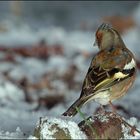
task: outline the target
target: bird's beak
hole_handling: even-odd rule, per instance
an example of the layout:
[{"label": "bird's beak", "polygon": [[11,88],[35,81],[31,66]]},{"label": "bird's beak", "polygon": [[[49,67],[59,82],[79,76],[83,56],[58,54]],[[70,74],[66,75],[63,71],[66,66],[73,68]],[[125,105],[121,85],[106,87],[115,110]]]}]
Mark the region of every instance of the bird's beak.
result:
[{"label": "bird's beak", "polygon": [[94,47],[98,46],[97,41],[96,39],[93,45],[93,47]]}]

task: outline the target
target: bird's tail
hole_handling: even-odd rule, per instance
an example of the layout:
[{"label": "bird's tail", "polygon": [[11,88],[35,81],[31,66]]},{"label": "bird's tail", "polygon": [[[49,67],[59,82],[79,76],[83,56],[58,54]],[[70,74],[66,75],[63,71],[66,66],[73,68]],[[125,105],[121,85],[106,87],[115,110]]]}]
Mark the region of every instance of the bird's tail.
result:
[{"label": "bird's tail", "polygon": [[80,108],[86,101],[85,99],[80,98],[78,99],[71,105],[67,111],[62,114],[64,116],[71,116],[71,117],[76,115],[77,113],[76,107]]}]

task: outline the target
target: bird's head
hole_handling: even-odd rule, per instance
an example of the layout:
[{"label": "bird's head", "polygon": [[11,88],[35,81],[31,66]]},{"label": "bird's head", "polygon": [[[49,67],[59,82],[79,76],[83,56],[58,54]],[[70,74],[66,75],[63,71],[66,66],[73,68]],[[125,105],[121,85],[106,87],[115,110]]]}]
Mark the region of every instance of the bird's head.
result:
[{"label": "bird's head", "polygon": [[121,43],[123,43],[123,42],[119,34],[110,24],[104,23],[101,25],[100,25],[96,32],[96,38],[95,42],[98,46],[100,50],[102,50],[108,47],[110,47],[118,45]]}]

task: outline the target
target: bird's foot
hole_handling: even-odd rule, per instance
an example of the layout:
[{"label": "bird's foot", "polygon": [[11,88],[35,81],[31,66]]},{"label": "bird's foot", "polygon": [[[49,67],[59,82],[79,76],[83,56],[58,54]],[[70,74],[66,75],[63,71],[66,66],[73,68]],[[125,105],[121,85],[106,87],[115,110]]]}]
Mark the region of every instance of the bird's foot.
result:
[{"label": "bird's foot", "polygon": [[106,110],[105,110],[103,105],[100,105],[99,112],[98,110],[99,114],[105,114],[106,112]]},{"label": "bird's foot", "polygon": [[114,114],[117,114],[117,110],[115,106],[113,105],[111,101],[109,101],[109,104],[112,110],[113,115]]}]

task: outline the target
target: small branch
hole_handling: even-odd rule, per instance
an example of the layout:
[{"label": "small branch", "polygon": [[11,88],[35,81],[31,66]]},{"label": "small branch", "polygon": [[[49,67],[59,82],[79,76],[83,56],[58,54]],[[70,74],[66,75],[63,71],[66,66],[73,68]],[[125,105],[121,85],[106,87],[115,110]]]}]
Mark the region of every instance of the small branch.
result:
[{"label": "small branch", "polygon": [[132,130],[133,131],[137,131],[140,135],[140,132],[136,127],[131,125],[123,119],[122,118],[117,112],[116,115],[118,115],[120,120],[126,125],[130,127]]}]

